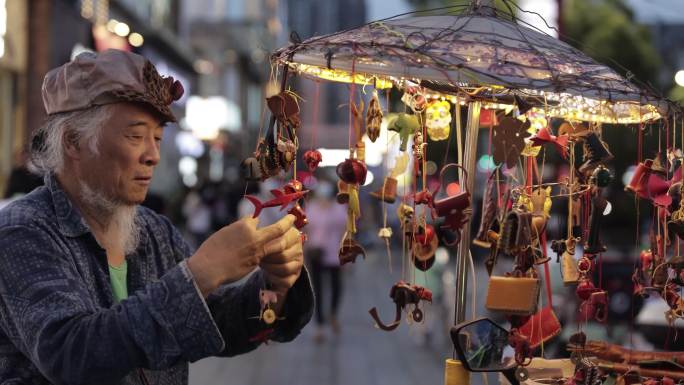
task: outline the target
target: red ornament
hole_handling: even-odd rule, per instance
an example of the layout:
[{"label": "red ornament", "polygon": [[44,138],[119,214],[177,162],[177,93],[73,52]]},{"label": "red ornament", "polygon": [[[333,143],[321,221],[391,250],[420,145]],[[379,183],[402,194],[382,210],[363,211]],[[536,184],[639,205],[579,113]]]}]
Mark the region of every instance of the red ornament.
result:
[{"label": "red ornament", "polygon": [[578,261],[578,270],[585,273],[591,271],[593,265],[592,261],[589,258],[583,257]]},{"label": "red ornament", "polygon": [[415,235],[415,237],[416,241],[425,246],[431,243],[435,236],[434,226],[427,224],[422,232],[419,233]]},{"label": "red ornament", "polygon": [[576,292],[578,298],[584,301],[588,300],[593,293],[599,291],[590,280],[585,279],[581,280],[577,287]]},{"label": "red ornament", "polygon": [[307,165],[308,169],[312,172],[317,168],[319,164],[322,160],[322,154],[317,150],[309,150],[305,152],[303,156],[304,160]]},{"label": "red ornament", "polygon": [[433,195],[431,191],[426,189],[414,194],[414,201],[416,205],[424,204],[430,206],[428,207],[432,207],[433,203]]},{"label": "red ornament", "polygon": [[642,271],[645,271],[650,270],[653,262],[654,258],[652,251],[650,249],[648,250],[642,250],[640,254],[641,267]]},{"label": "red ornament", "polygon": [[294,180],[290,180],[287,184],[283,186],[283,191],[287,194],[292,194],[303,191],[303,184],[299,180],[293,179]]},{"label": "red ornament", "polygon": [[291,208],[288,212],[288,214],[291,214],[295,216],[295,220],[294,224],[297,229],[301,229],[302,228],[308,224],[308,219],[305,212],[299,204],[297,204]]},{"label": "red ornament", "polygon": [[362,162],[356,159],[346,159],[345,161],[339,164],[336,169],[336,172],[339,178],[344,182],[350,184],[358,184],[360,185],[365,183],[367,173],[367,169],[366,165]]}]

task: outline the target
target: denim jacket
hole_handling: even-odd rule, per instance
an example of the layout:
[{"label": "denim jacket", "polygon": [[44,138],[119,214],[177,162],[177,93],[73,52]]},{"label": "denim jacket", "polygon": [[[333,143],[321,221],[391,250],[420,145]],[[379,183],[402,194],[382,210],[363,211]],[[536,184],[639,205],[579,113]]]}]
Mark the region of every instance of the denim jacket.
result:
[{"label": "denim jacket", "polygon": [[[167,219],[143,207],[137,209],[136,222],[141,230],[139,247],[127,257],[129,297],[118,304],[114,303],[109,277],[106,253],[98,244],[82,217],[71,203],[53,175],[45,177],[46,184],[0,210],[0,384],[141,384],[140,367],[150,384],[188,384],[188,363],[209,356],[230,356],[254,350],[263,340],[265,325],[257,319],[260,312],[258,292],[264,285],[263,276],[258,270],[240,286],[222,286],[205,300],[200,293],[186,264],[191,251],[177,230]],[[277,321],[269,339],[283,343],[294,339],[312,316],[313,296],[307,272],[303,270],[300,277],[288,294],[283,313],[284,319]]]}]

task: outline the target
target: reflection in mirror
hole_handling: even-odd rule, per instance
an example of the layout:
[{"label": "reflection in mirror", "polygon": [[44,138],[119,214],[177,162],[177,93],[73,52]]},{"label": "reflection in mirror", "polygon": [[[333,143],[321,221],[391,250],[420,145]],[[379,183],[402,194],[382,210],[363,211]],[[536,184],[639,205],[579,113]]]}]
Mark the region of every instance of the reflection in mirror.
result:
[{"label": "reflection in mirror", "polygon": [[515,364],[513,358],[514,352],[513,348],[509,346],[508,338],[509,332],[487,319],[483,319],[472,323],[460,329],[458,337],[458,343],[466,358],[469,368],[474,371],[500,371],[508,368]]}]

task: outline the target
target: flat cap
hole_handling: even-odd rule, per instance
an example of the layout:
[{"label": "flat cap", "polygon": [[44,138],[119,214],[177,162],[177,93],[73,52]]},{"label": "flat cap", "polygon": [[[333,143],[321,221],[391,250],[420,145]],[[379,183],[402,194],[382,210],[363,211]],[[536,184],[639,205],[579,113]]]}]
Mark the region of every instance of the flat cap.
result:
[{"label": "flat cap", "polygon": [[146,103],[160,113],[165,121],[177,122],[176,118],[169,107],[173,101],[180,99],[184,92],[182,84],[171,77],[162,77],[151,62],[142,56],[129,52],[111,49],[98,53],[86,52],[80,54],[73,60],[48,72],[44,79],[42,87],[42,96],[47,115],[86,109],[94,106],[125,101]]}]

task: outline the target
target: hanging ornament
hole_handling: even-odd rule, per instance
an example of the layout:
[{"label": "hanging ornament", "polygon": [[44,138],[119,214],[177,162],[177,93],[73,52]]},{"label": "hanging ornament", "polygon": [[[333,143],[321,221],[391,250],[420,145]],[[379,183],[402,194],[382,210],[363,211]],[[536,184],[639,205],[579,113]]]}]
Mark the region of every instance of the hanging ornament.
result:
[{"label": "hanging ornament", "polygon": [[400,325],[402,312],[407,306],[411,305],[415,308],[410,313],[412,321],[419,322],[423,321],[423,312],[419,307],[420,301],[432,302],[432,291],[421,286],[407,284],[405,281],[399,281],[390,289],[390,297],[395,305],[395,317],[392,323],[386,324],[381,321],[376,306],[368,311],[375,322],[377,327],[385,331],[391,331],[395,329]]},{"label": "hanging ornament", "polygon": [[274,189],[270,191],[274,198],[266,202],[260,201],[257,197],[249,195],[243,196],[252,203],[256,207],[252,218],[257,218],[261,212],[263,208],[274,207],[278,207],[282,210],[292,203],[296,203],[308,193],[308,190],[293,191],[284,189]]},{"label": "hanging ornament", "polygon": [[270,290],[266,290],[262,289],[259,295],[260,299],[261,309],[260,319],[265,323],[269,325],[273,324],[277,319],[276,313],[270,306],[277,303],[277,296],[275,292]]},{"label": "hanging ornament", "polygon": [[402,95],[401,101],[405,103],[413,112],[418,113],[425,111],[427,104],[427,100],[418,87],[407,87],[406,92]]},{"label": "hanging ornament", "polygon": [[397,215],[403,227],[405,227],[410,224],[412,219],[414,215],[414,209],[410,206],[403,203],[401,203],[397,209]]},{"label": "hanging ornament", "polygon": [[503,117],[493,132],[493,155],[495,163],[500,164],[505,163],[508,168],[514,168],[518,161],[518,158],[525,147],[525,139],[530,135],[527,131],[530,125],[529,121],[523,122],[517,119],[509,117]]},{"label": "hanging ornament", "polygon": [[[480,127],[487,127],[494,126],[498,125],[498,121],[495,109],[494,110],[482,108],[481,110],[479,122]],[[456,108],[460,108],[458,105]]]},{"label": "hanging ornament", "polygon": [[393,234],[391,227],[384,227],[379,230],[378,235],[379,238],[387,240],[391,238]]},{"label": "hanging ornament", "polygon": [[309,171],[312,172],[316,170],[319,164],[322,160],[322,154],[317,150],[309,150],[304,153],[303,157]]},{"label": "hanging ornament", "polygon": [[397,114],[387,114],[387,126],[388,130],[398,133],[401,141],[400,146],[400,151],[406,151],[408,143],[409,136],[421,128],[417,115],[402,113]]},{"label": "hanging ornament", "polygon": [[415,235],[412,244],[412,250],[414,266],[421,271],[426,271],[431,268],[435,260],[435,253],[438,246],[438,240],[433,226],[428,224],[419,226],[418,230]]},{"label": "hanging ornament", "polygon": [[461,168],[464,176],[463,186],[467,186],[467,174],[464,168],[460,165],[454,163],[450,163],[442,167],[440,174],[440,184],[442,188],[447,196],[439,199],[435,197],[433,203],[434,209],[433,211],[436,217],[444,218],[444,222],[441,228],[452,231],[456,239],[452,242],[445,242],[447,245],[452,246],[460,242],[461,229],[467,223],[472,213],[471,204],[470,193],[465,189],[457,191],[450,195],[446,194],[446,187],[444,183],[444,177],[446,170],[452,167],[456,167]]},{"label": "hanging ornament", "polygon": [[348,184],[364,184],[366,179],[367,172],[367,168],[365,164],[357,159],[351,159],[347,158],[344,162],[338,164],[336,171],[339,178],[344,182]]},{"label": "hanging ornament", "polygon": [[[294,131],[298,130],[301,124],[301,121],[299,116],[300,110],[297,101],[297,97],[295,93],[290,91],[284,91],[266,99],[268,108],[281,126],[286,127]],[[296,132],[292,132],[293,135]]]},{"label": "hanging ornament", "polygon": [[608,187],[611,182],[613,177],[609,169],[602,165],[599,165],[594,171],[590,179],[590,183],[595,184],[597,187],[602,188]]},{"label": "hanging ornament", "polygon": [[558,132],[559,136],[567,135],[571,138],[578,138],[583,137],[589,134],[590,132],[588,125],[586,123],[576,122],[573,123],[566,121],[560,125]]},{"label": "hanging ornament", "polygon": [[451,104],[446,101],[434,101],[427,106],[426,113],[426,123],[428,136],[434,141],[439,141],[448,139],[450,132],[450,126],[452,118],[450,112]]},{"label": "hanging ornament", "polygon": [[366,133],[371,142],[375,142],[379,136],[380,132],[383,115],[380,106],[377,90],[375,90],[371,99],[369,103],[368,108],[366,114]]},{"label": "hanging ornament", "polygon": [[363,247],[355,240],[350,236],[344,238],[341,245],[338,253],[340,264],[343,265],[350,262],[355,263],[357,257],[360,255],[365,259],[366,257],[366,253]]},{"label": "hanging ornament", "polygon": [[297,145],[293,140],[289,139],[278,139],[277,146],[277,151],[279,154],[279,160],[280,168],[286,172],[289,171],[296,157]]},{"label": "hanging ornament", "polygon": [[523,150],[520,155],[528,157],[537,157],[541,151],[542,147],[534,145],[531,141],[527,140],[525,142],[525,146]]},{"label": "hanging ornament", "polygon": [[553,144],[564,159],[567,159],[568,139],[568,135],[563,135],[555,136],[551,134],[550,130],[546,127],[542,127],[534,136],[530,138],[531,142],[536,146],[540,146],[544,144],[549,143]]},{"label": "hanging ornament", "polygon": [[424,142],[422,133],[419,131],[414,132],[414,138],[412,146],[413,156],[414,160],[416,163],[416,170],[421,170],[418,162],[422,160],[425,152],[425,148],[428,144]]}]

